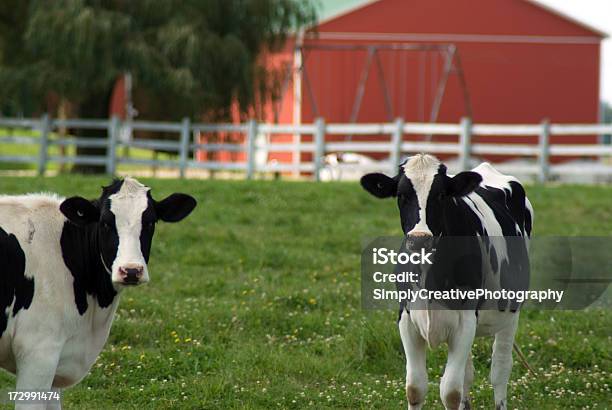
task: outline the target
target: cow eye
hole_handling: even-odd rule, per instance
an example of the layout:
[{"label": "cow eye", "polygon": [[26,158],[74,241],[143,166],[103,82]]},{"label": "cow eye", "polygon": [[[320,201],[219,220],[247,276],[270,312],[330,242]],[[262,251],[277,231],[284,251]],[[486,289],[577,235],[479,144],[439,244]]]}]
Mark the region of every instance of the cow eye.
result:
[{"label": "cow eye", "polygon": [[102,228],[106,230],[110,230],[111,227],[109,223],[105,221],[102,221],[101,224]]}]

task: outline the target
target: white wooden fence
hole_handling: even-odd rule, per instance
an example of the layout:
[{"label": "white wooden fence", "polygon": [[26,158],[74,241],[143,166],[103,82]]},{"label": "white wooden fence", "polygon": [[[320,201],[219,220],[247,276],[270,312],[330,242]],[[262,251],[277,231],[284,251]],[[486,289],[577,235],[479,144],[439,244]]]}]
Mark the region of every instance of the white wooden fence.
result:
[{"label": "white wooden fence", "polygon": [[[252,120],[242,124],[214,124],[192,123],[186,118],[177,123],[141,121],[123,123],[117,118],[89,120],[81,119],[60,120],[45,115],[37,119],[0,118],[0,128],[9,128],[13,130],[8,136],[0,136],[0,162],[21,163],[36,163],[39,175],[44,175],[49,163],[93,164],[105,166],[107,174],[114,174],[118,164],[126,164],[178,168],[180,176],[184,177],[187,169],[242,171],[250,179],[258,172],[310,172],[319,181],[324,164],[324,156],[331,152],[388,153],[388,160],[367,165],[354,165],[364,172],[383,167],[390,173],[395,172],[403,155],[408,153],[423,152],[435,154],[454,154],[459,161],[459,169],[469,169],[472,156],[503,155],[537,158],[535,164],[515,166],[514,172],[535,174],[540,182],[548,181],[551,175],[575,174],[612,175],[612,164],[608,161],[595,162],[587,167],[568,164],[550,164],[550,156],[595,157],[609,160],[612,155],[612,146],[600,144],[550,144],[550,137],[554,135],[595,135],[612,134],[612,124],[551,124],[545,120],[539,124],[472,124],[469,118],[463,118],[459,124],[445,123],[411,123],[398,119],[393,123],[345,124],[327,123],[321,118],[310,124],[294,125],[258,123]],[[133,158],[117,155],[117,148],[125,146],[176,153],[177,159],[167,160]],[[128,141],[121,141],[118,134],[123,126],[128,126],[134,131],[167,132],[178,133],[177,140],[135,139]],[[312,161],[294,161],[290,163],[273,162],[257,163],[255,156],[260,149],[266,152],[289,152],[299,159],[302,152],[312,153]],[[97,147],[106,148],[104,156],[67,156],[49,155],[49,146]],[[190,154],[199,149],[211,152],[245,152],[246,162],[221,161],[198,161]],[[242,143],[197,143],[193,135],[200,133],[231,132],[245,135]],[[88,130],[97,129],[107,130],[107,138],[60,137],[53,133],[60,128]],[[325,141],[325,135],[389,135],[389,140],[367,141]],[[37,145],[38,155],[7,155],[2,152],[2,144]],[[406,141],[404,135],[445,135],[458,136],[457,142]],[[293,141],[281,143],[268,141],[263,144],[256,143],[258,134],[271,135],[293,135]],[[508,139],[507,143],[481,143],[472,140],[474,136],[502,136]],[[514,136],[539,136],[538,144],[519,144],[512,141]],[[513,172],[512,166],[501,164],[497,167],[504,172]],[[312,135],[312,142],[301,141],[303,135]],[[19,130],[32,130],[29,135],[19,135]]]}]

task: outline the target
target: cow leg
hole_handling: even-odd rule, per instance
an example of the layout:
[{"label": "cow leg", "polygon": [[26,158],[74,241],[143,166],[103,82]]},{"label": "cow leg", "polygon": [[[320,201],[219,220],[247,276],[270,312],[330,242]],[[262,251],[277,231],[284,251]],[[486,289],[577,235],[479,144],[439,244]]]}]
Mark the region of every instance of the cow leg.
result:
[{"label": "cow leg", "polygon": [[51,390],[52,391],[60,396],[60,400],[56,401],[49,401],[49,402],[46,407],[46,410],[61,410],[61,395],[62,393],[60,388],[52,387]]},{"label": "cow leg", "polygon": [[474,378],[474,369],[471,352],[470,351],[468,358],[465,370],[462,403],[461,410],[471,410],[470,393],[471,386]]},{"label": "cow leg", "polygon": [[[50,391],[57,366],[61,349],[59,348],[46,348],[39,345],[30,350],[29,349],[18,356],[17,363],[17,381],[16,386],[17,390],[24,391],[41,390]],[[48,403],[32,404],[24,404],[15,405],[16,410],[45,410]]]},{"label": "cow leg", "polygon": [[449,347],[446,368],[440,384],[440,395],[442,402],[447,410],[459,410],[462,400],[462,395],[464,391],[464,381],[469,358],[475,334],[476,326],[476,317],[473,311],[461,311],[460,320],[457,327],[453,331],[448,342]]},{"label": "cow leg", "polygon": [[407,311],[403,311],[399,323],[400,334],[406,357],[406,395],[408,402],[408,410],[420,410],[424,403],[427,391],[426,347],[425,341],[412,325]]},{"label": "cow leg", "polygon": [[514,338],[517,329],[519,313],[514,313],[507,312],[503,313],[514,315],[510,324],[504,329],[496,333],[493,345],[493,351],[490,377],[494,392],[495,405],[496,410],[506,410],[507,406],[507,385],[510,377],[512,366],[512,353]]}]

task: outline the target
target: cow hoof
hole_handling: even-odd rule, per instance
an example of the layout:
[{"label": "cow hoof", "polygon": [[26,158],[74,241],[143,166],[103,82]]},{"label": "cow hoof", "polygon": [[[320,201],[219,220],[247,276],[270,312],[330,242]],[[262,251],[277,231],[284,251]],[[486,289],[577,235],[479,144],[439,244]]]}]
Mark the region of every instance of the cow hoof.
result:
[{"label": "cow hoof", "polygon": [[471,404],[469,398],[465,398],[462,402],[462,406],[461,409],[464,410],[471,410]]},{"label": "cow hoof", "polygon": [[497,402],[495,409],[498,410],[505,410],[507,409],[506,402],[505,400],[501,400],[498,404]]}]

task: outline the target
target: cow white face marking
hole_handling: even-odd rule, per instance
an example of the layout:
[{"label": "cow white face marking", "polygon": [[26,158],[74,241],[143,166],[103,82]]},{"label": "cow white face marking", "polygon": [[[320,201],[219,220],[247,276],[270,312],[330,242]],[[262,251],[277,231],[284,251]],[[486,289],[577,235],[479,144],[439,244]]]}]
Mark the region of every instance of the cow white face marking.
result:
[{"label": "cow white face marking", "polygon": [[[427,224],[427,217],[426,213],[428,200],[434,179],[434,177],[438,172],[440,162],[433,156],[420,154],[412,157],[404,164],[404,174],[409,181],[412,188],[398,186],[398,197],[405,195],[408,196],[412,195],[416,196],[416,203],[418,215],[417,221],[411,229],[405,234],[408,236],[432,236],[432,231]],[[400,213],[403,207],[400,203]],[[409,229],[406,225],[404,229]],[[405,189],[400,191],[401,187]],[[410,224],[414,223],[410,220]]]},{"label": "cow white face marking", "polygon": [[143,216],[146,210],[151,206],[148,193],[150,189],[132,178],[126,178],[118,192],[109,196],[110,210],[114,216],[116,233],[118,237],[117,253],[111,268],[112,282],[126,284],[139,284],[149,282],[147,264],[141,248],[141,234],[144,228],[153,221],[143,221]]}]

